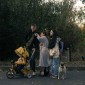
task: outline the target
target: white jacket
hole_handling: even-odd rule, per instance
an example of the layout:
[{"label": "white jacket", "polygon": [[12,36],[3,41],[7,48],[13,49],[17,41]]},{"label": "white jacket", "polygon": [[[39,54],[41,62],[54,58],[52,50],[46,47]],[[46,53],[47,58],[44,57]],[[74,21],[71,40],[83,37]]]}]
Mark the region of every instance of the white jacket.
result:
[{"label": "white jacket", "polygon": [[56,43],[55,47],[52,49],[50,49],[50,56],[53,56],[53,58],[58,58],[60,53],[59,52],[59,47],[57,43]]}]

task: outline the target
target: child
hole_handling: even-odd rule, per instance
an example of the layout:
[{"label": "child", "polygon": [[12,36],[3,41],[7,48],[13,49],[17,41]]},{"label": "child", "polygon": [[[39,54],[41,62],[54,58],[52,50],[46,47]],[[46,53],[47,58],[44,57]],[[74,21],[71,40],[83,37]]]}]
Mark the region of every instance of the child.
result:
[{"label": "child", "polygon": [[46,36],[46,33],[44,32],[42,32],[40,36],[38,35],[37,37],[40,42],[40,54],[39,61],[40,71],[40,75],[43,76],[44,76],[44,69],[48,67],[49,67],[49,58],[48,45],[49,44],[48,40]]},{"label": "child", "polygon": [[26,64],[26,59],[22,56],[18,57],[20,58],[14,63],[17,65],[17,69],[20,74],[22,74],[22,70]]}]

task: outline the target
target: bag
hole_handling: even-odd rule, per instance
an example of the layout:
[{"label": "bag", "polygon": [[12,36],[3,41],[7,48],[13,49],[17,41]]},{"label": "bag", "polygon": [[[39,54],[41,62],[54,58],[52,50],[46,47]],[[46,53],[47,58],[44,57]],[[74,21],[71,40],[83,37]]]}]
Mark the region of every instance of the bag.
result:
[{"label": "bag", "polygon": [[55,46],[52,50],[51,48],[49,53],[51,57],[52,55],[53,57],[55,56],[59,56],[59,48],[57,42]]},{"label": "bag", "polygon": [[55,51],[54,48],[52,50],[51,48],[49,52],[50,56],[54,56]]}]

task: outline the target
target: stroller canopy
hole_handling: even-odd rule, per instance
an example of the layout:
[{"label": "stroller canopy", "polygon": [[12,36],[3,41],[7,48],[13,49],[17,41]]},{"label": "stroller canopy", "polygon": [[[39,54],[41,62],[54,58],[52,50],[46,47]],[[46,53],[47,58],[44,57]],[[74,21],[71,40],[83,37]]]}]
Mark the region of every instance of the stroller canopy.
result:
[{"label": "stroller canopy", "polygon": [[25,58],[29,57],[29,54],[27,50],[26,51],[26,47],[20,47],[16,49],[15,52],[19,57],[22,56]]}]

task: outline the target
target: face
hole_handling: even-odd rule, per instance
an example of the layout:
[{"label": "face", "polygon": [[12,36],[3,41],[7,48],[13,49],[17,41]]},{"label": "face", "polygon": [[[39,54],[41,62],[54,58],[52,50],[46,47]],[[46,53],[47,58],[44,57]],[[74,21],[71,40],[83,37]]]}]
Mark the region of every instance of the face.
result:
[{"label": "face", "polygon": [[31,30],[34,31],[36,30],[36,27],[35,26],[31,26]]},{"label": "face", "polygon": [[53,34],[53,30],[50,31],[50,36],[53,36],[54,32]]},{"label": "face", "polygon": [[43,31],[40,36],[42,36],[40,37],[44,36]]}]

